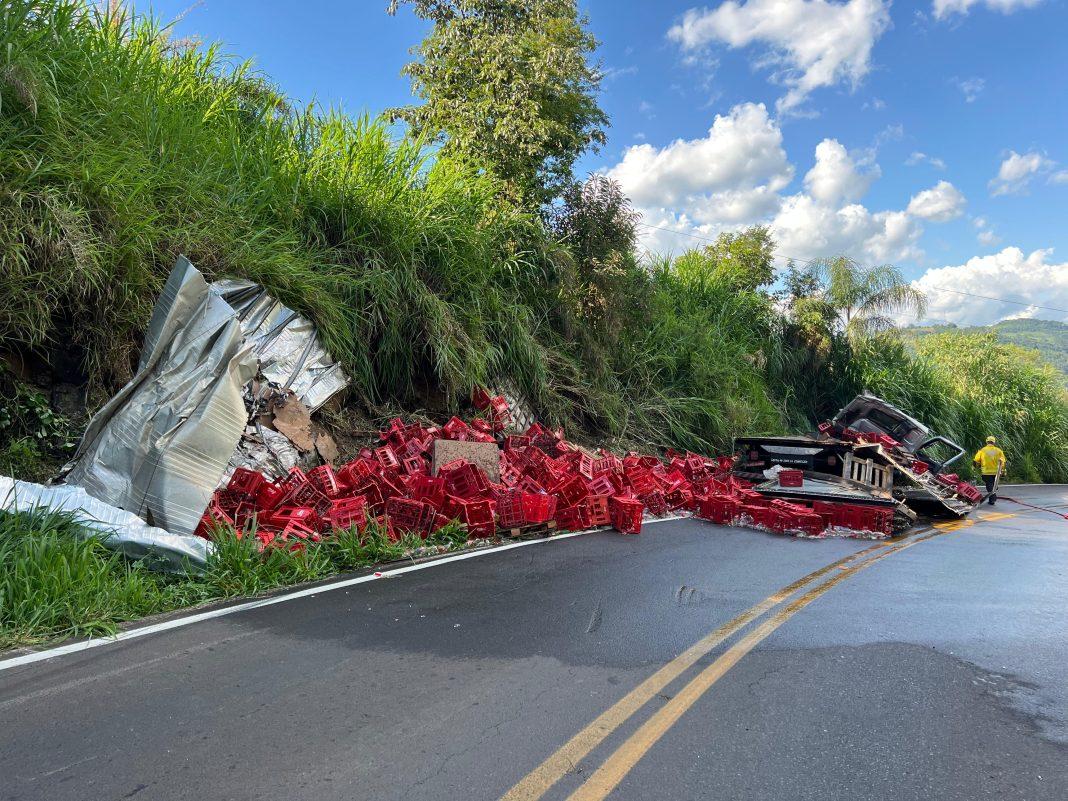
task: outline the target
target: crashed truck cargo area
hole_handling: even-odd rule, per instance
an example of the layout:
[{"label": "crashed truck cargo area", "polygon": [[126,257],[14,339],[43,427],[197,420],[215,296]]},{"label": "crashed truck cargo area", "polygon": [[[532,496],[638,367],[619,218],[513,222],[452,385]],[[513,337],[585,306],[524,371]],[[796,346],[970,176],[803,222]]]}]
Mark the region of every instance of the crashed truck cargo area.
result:
[{"label": "crashed truck cargo area", "polygon": [[[97,502],[135,514],[151,526],[191,540],[191,547],[202,550],[202,541],[192,544],[193,534],[214,491],[234,462],[255,464],[257,454],[267,453],[276,461],[293,453],[292,448],[258,422],[249,428],[250,411],[263,396],[283,394],[305,408],[315,409],[348,384],[348,378],[321,345],[312,324],[249,282],[230,280],[210,284],[185,257],[178,257],[155,306],[146,334],[141,358],[134,377],[92,418],[74,458],[61,475],[65,484],[80,487]],[[129,527],[116,535],[122,543],[141,534]],[[86,510],[86,518],[94,520],[100,509]]]},{"label": "crashed truck cargo area", "polygon": [[736,439],[737,474],[751,480],[774,479],[779,470],[796,470],[804,477],[800,485],[784,489],[773,480],[758,486],[758,490],[773,496],[815,500],[855,498],[855,502],[896,506],[899,528],[915,521],[917,513],[962,517],[970,512],[982,497],[978,489],[947,469],[965,453],[961,447],[947,438],[932,434],[926,426],[892,405],[865,392],[843,408],[833,420],[819,425],[819,436],[743,437]]}]

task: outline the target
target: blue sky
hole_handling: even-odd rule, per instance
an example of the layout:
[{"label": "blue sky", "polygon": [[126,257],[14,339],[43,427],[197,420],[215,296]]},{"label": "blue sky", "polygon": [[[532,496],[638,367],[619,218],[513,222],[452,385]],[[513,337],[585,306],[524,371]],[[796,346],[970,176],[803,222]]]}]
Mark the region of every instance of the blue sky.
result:
[{"label": "blue sky", "polygon": [[[1068,308],[1068,69],[1068,5],[1065,0],[927,0],[911,3],[880,0],[741,0],[719,3],[583,0],[606,74],[601,102],[613,121],[606,149],[582,159],[582,171],[604,170],[621,181],[644,215],[643,243],[653,251],[679,250],[720,232],[759,222],[771,225],[783,256],[805,259],[845,252],[862,261],[894,262],[931,294],[931,319],[980,324],[1021,315],[1068,321],[1068,314],[1035,307]],[[410,100],[409,85],[399,72],[427,28],[404,8],[393,18],[385,13],[386,0],[308,0],[300,4],[270,0],[205,0],[176,24],[176,34],[220,42],[237,59],[251,58],[270,79],[295,98],[373,114]],[[176,18],[192,0],[157,0],[150,6],[163,21]],[[1017,300],[1010,305],[955,295],[945,288]]]}]

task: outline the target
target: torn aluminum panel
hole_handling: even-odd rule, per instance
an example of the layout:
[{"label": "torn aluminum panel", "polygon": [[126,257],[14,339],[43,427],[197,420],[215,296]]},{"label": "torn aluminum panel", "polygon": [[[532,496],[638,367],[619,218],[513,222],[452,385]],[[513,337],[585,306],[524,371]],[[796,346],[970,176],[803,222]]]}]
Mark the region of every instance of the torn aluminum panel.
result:
[{"label": "torn aluminum panel", "polygon": [[257,362],[250,343],[246,343],[236,310],[214,292],[188,259],[179,257],[153,310],[137,375],[92,418],[64,482],[80,486],[95,498],[135,514],[150,523],[176,534],[191,534],[197,526],[215,488],[243,433],[248,415],[242,390],[256,374]]},{"label": "torn aluminum panel", "polygon": [[349,378],[320,343],[314,325],[270,296],[262,287],[250,281],[228,279],[211,283],[211,292],[224,300],[238,312],[244,335],[254,348],[254,354],[260,363],[260,370],[268,381],[285,389],[290,389],[313,412],[349,383]]},{"label": "torn aluminum panel", "polygon": [[262,473],[273,478],[285,475],[292,468],[300,464],[300,454],[291,441],[281,433],[262,426],[248,426],[230,460],[219,486],[225,485],[236,468],[240,467]]},{"label": "torn aluminum panel", "polygon": [[132,559],[146,559],[151,566],[174,572],[203,569],[213,549],[213,544],[197,536],[182,536],[148,525],[133,513],[122,510],[91,497],[83,488],[72,486],[54,486],[50,487],[0,476],[0,510],[8,512],[31,512],[42,508],[56,512],[70,512],[87,531],[101,534],[105,545],[120,551]]}]

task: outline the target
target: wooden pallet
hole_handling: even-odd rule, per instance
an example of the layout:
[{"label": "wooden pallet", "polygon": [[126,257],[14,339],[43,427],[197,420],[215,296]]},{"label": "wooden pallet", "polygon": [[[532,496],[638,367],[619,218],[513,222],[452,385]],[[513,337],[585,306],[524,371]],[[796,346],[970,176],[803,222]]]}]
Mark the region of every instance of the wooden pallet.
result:
[{"label": "wooden pallet", "polygon": [[504,529],[499,532],[501,536],[511,539],[532,539],[551,536],[552,534],[556,533],[557,525],[555,520],[551,520],[545,523],[542,523],[508,529]]}]

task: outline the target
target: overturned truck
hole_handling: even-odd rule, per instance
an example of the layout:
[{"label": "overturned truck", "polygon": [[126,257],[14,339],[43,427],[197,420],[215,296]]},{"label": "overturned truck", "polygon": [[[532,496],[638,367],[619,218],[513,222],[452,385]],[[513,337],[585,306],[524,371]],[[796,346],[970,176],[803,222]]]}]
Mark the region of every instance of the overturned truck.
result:
[{"label": "overturned truck", "polygon": [[[962,480],[948,469],[966,453],[962,447],[945,437],[933,434],[925,425],[887,402],[868,394],[861,394],[839,412],[832,421],[821,424],[817,433],[810,436],[746,437],[736,439],[736,475],[757,483],[754,489],[771,497],[810,502],[828,501],[894,509],[894,529],[901,532],[915,523],[918,514],[940,517],[964,517],[983,497],[973,484]],[[792,476],[801,471],[801,480],[779,481],[778,474],[785,469]]]}]

